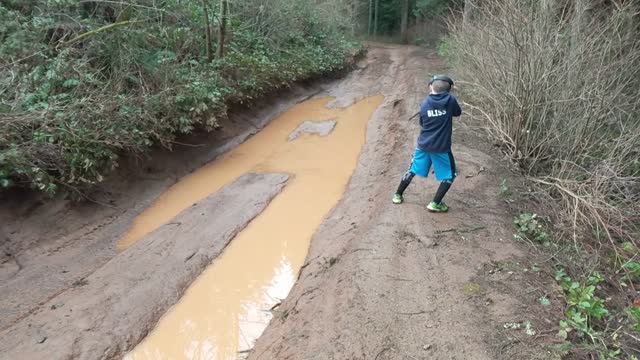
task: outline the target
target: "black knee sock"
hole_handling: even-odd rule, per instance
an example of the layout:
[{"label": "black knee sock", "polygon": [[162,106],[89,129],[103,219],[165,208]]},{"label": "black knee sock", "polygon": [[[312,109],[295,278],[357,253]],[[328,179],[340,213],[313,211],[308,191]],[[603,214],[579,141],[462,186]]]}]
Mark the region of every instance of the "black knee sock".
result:
[{"label": "black knee sock", "polygon": [[396,193],[402,195],[411,182],[415,175],[416,174],[410,171],[407,171],[403,176]]},{"label": "black knee sock", "polygon": [[433,201],[439,205],[442,201],[444,197],[449,190],[452,184],[452,181],[448,180],[449,181],[442,181],[436,193]]}]

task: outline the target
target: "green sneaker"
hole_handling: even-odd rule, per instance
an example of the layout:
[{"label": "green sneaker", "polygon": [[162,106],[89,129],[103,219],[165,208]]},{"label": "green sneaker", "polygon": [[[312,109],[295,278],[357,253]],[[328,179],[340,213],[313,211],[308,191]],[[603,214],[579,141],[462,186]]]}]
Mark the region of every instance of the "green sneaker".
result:
[{"label": "green sneaker", "polygon": [[434,202],[431,202],[427,207],[427,208],[430,212],[434,212],[441,213],[448,212],[449,208],[444,202],[438,204]]},{"label": "green sneaker", "polygon": [[394,194],[392,199],[392,203],[397,204],[402,204],[403,202],[403,196],[399,194]]}]

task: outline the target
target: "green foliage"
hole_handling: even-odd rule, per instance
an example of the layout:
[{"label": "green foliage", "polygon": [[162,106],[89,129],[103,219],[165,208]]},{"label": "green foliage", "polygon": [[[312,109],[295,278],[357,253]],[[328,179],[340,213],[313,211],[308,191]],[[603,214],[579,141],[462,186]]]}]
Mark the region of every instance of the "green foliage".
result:
[{"label": "green foliage", "polygon": [[638,252],[640,250],[631,242],[624,242],[622,245],[622,250],[623,250],[629,253],[633,253],[634,254]]},{"label": "green foliage", "polygon": [[566,339],[571,332],[575,330],[578,336],[582,338],[587,337],[594,342],[601,335],[594,327],[594,322],[601,319],[608,314],[604,300],[595,295],[597,285],[604,281],[604,277],[598,273],[594,273],[588,277],[584,283],[572,280],[563,269],[559,269],[556,274],[556,279],[559,283],[564,291],[566,297],[567,307],[565,313],[565,319],[560,322],[560,327],[559,336]]},{"label": "green foliage", "polygon": [[640,307],[632,306],[627,311],[628,316],[632,324],[632,328],[637,332],[640,333]]},{"label": "green foliage", "polygon": [[538,219],[537,214],[524,213],[516,217],[513,222],[517,229],[519,235],[524,236],[531,240],[534,240],[540,243],[545,244],[549,243],[550,237],[545,230],[543,226]]},{"label": "green foliage", "polygon": [[416,0],[415,6],[413,11],[415,16],[430,19],[440,16],[444,16],[451,7],[457,7],[461,5],[464,1],[456,0]]},{"label": "green foliage", "polygon": [[451,47],[452,45],[451,41],[446,37],[444,37],[439,43],[437,47],[437,54],[446,59],[449,59],[452,55]]},{"label": "green foliage", "polygon": [[640,262],[631,260],[622,265],[623,269],[626,273],[625,274],[621,279],[624,281],[636,281],[640,280]]},{"label": "green foliage", "polygon": [[619,357],[622,353],[623,352],[619,349],[615,349],[609,350],[611,349],[604,349],[606,350],[600,352],[599,355],[599,359],[602,360],[610,360],[619,359]]},{"label": "green foliage", "polygon": [[551,304],[551,303],[548,297],[544,296],[543,296],[538,299],[538,300],[541,305],[546,306],[550,306]]},{"label": "green foliage", "polygon": [[498,194],[502,196],[506,196],[510,194],[510,190],[508,184],[507,185],[507,180],[508,179],[504,178],[500,181],[498,189]]},{"label": "green foliage", "polygon": [[400,31],[401,9],[401,0],[376,0],[379,2],[378,29],[378,35],[394,36]]},{"label": "green foliage", "polygon": [[[0,59],[11,66],[0,66],[0,190],[18,186],[54,193],[61,186],[83,187],[98,183],[116,166],[121,155],[147,151],[157,143],[169,148],[177,136],[199,128],[209,130],[218,127],[230,104],[247,102],[293,82],[326,74],[344,68],[363,47],[345,35],[343,18],[337,9],[323,8],[309,0],[297,1],[274,0],[269,9],[256,6],[256,1],[246,0],[232,3],[226,56],[209,63],[206,59],[203,12],[199,2],[159,1],[156,9],[115,3],[96,3],[77,5],[77,1],[51,0],[37,6],[32,2],[0,1]],[[91,34],[69,46],[68,40],[114,23],[130,20],[126,25]]]},{"label": "green foliage", "polygon": [[[464,0],[409,0],[409,10],[408,19],[410,24],[422,20],[430,21],[439,17],[443,18],[447,16],[451,8],[460,8]],[[399,34],[401,25],[402,11],[402,0],[377,0],[379,9],[378,22],[378,36],[389,36],[393,37]],[[369,7],[371,4],[375,9],[375,2],[361,1],[360,6],[364,21],[362,28],[367,30],[367,22]],[[424,40],[416,39],[416,43],[419,44]],[[372,22],[375,17],[372,12]]]}]

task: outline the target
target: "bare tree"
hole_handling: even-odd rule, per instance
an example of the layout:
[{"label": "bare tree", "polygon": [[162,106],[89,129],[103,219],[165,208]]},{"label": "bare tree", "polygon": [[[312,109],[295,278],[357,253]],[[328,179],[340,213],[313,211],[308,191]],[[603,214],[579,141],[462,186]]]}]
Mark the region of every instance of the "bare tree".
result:
[{"label": "bare tree", "polygon": [[539,187],[541,198],[550,203],[560,220],[566,224],[575,242],[594,238],[602,244],[608,240],[612,246],[619,246],[619,241],[635,241],[638,237],[640,215],[639,172],[629,165],[637,160],[640,146],[640,99],[637,95],[640,87],[640,29],[632,19],[638,12],[638,4],[631,2],[606,4],[590,0],[573,0],[566,9],[567,2],[550,0],[534,3],[517,0],[483,0],[480,7],[477,0],[467,0],[466,5],[474,4],[472,21],[454,23],[450,34],[456,53],[458,76],[464,77],[471,88],[475,88],[474,95],[467,105],[472,114],[487,121],[489,131],[503,146],[504,151],[522,168]]},{"label": "bare tree", "polygon": [[[576,0],[574,3],[574,13],[571,24],[571,37],[570,52],[569,54],[571,62],[575,62],[577,57],[580,56],[580,46],[583,41],[589,21],[591,8],[591,2],[587,0]],[[574,76],[577,75],[574,71]]]},{"label": "bare tree", "polygon": [[477,12],[478,0],[465,0],[464,6],[463,19],[464,24],[466,24],[473,19],[475,13]]},{"label": "bare tree", "polygon": [[207,58],[209,62],[213,61],[212,38],[210,22],[207,0],[202,0],[203,11],[204,15],[205,23],[205,32],[206,44]]},{"label": "bare tree", "polygon": [[369,0],[369,6],[368,25],[368,36],[371,36],[372,32],[372,27],[373,21],[372,23],[373,15],[373,0]]},{"label": "bare tree", "polygon": [[219,27],[218,37],[217,58],[224,58],[224,50],[226,31],[226,27],[228,8],[228,0],[221,0],[220,18]]},{"label": "bare tree", "polygon": [[409,0],[402,0],[401,17],[401,40],[404,44],[408,43],[408,28],[409,6]]},{"label": "bare tree", "polygon": [[374,36],[377,36],[378,34],[378,28],[379,10],[379,1],[381,0],[375,0],[375,7],[374,12],[375,10],[374,19]]}]

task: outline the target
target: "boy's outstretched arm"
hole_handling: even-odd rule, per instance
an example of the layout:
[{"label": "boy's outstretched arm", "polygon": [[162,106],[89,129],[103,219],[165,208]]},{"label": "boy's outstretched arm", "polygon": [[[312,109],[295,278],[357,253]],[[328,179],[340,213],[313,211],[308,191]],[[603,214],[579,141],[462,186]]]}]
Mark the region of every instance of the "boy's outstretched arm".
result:
[{"label": "boy's outstretched arm", "polygon": [[452,115],[455,117],[461,116],[462,112],[462,110],[458,103],[457,99],[454,96],[452,99]]}]

